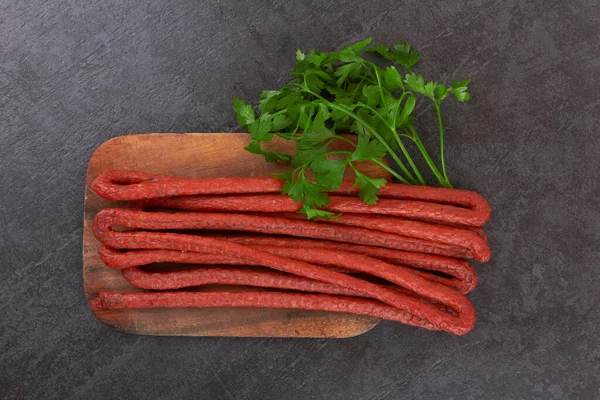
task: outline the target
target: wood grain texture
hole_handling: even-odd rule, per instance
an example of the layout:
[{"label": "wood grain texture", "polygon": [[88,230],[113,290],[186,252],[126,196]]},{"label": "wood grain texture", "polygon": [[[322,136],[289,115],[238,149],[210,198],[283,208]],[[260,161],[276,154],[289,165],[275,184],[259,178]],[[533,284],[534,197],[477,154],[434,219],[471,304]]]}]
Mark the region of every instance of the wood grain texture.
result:
[{"label": "wood grain texture", "polygon": [[[114,169],[128,169],[161,174],[168,174],[191,177],[266,176],[272,173],[285,171],[290,167],[284,164],[266,163],[261,156],[253,155],[243,149],[249,142],[249,135],[236,133],[142,134],[117,137],[102,144],[93,154],[88,165],[86,180],[83,244],[83,277],[87,303],[102,290],[125,292],[139,290],[128,283],[117,270],[112,270],[104,265],[97,254],[100,244],[95,238],[92,231],[93,217],[102,209],[108,207],[120,207],[124,203],[104,200],[90,190],[91,183],[100,173]],[[222,308],[193,309],[103,310],[92,308],[94,315],[102,322],[114,329],[130,333],[156,335],[201,336],[301,337],[341,338],[354,336],[366,332],[379,322],[377,318],[338,313],[280,309]],[[389,177],[380,167],[370,163],[363,163],[359,169],[374,176]],[[269,148],[279,151],[292,151],[293,142],[275,139]]]}]

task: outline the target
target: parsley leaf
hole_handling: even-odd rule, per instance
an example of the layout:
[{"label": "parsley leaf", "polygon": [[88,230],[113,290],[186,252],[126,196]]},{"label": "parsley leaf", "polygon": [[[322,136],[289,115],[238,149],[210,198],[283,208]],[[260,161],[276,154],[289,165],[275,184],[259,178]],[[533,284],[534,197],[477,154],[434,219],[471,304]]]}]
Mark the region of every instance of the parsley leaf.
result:
[{"label": "parsley leaf", "polygon": [[291,162],[292,167],[301,167],[315,159],[325,155],[327,148],[326,143],[320,142],[314,143],[301,140],[297,142],[298,148]]},{"label": "parsley leaf", "polygon": [[385,147],[376,139],[371,139],[365,135],[359,135],[358,140],[357,147],[350,157],[350,160],[355,161],[365,161],[376,158],[384,157],[387,151]]},{"label": "parsley leaf", "polygon": [[311,163],[311,168],[314,173],[315,182],[326,187],[331,190],[340,188],[341,187],[347,162],[346,160],[339,160],[317,159]]},{"label": "parsley leaf", "polygon": [[388,91],[392,92],[396,90],[401,89],[404,87],[401,76],[398,70],[395,67],[391,66],[384,70],[383,78],[385,87]]},{"label": "parsley leaf", "polygon": [[260,95],[259,110],[262,113],[271,112],[277,108],[277,104],[280,93],[279,91],[268,90],[270,91],[262,91]]},{"label": "parsley leaf", "polygon": [[411,95],[408,95],[403,107],[402,111],[396,121],[396,125],[398,126],[402,126],[408,119],[408,118],[413,111],[415,107],[416,103],[416,98],[413,94],[409,94]]},{"label": "parsley leaf", "polygon": [[421,94],[426,95],[426,89],[424,79],[422,75],[418,75],[414,73],[406,74],[404,81],[408,88],[413,91]]},{"label": "parsley leaf", "polygon": [[280,115],[275,116],[272,121],[272,125],[271,130],[274,132],[279,132],[292,125],[293,121],[293,119],[284,114],[280,114]]},{"label": "parsley leaf", "polygon": [[367,39],[349,46],[339,51],[339,60],[343,62],[352,62],[361,61],[364,59],[358,55],[362,50],[372,42],[372,38]]},{"label": "parsley leaf", "polygon": [[318,93],[325,87],[325,81],[330,79],[329,75],[322,71],[317,71],[311,70],[306,73],[304,77],[306,86],[312,91]]},{"label": "parsley leaf", "polygon": [[[385,180],[373,178],[357,170],[353,163],[372,160],[380,163],[382,158],[390,157],[396,165],[396,169],[385,167],[398,181],[409,184],[426,184],[412,157],[416,154],[421,156],[441,185],[451,187],[446,173],[443,148],[444,134],[441,103],[451,95],[461,102],[468,101],[471,95],[468,91],[469,80],[453,81],[451,86],[426,79],[412,70],[420,59],[419,53],[406,42],[400,40],[392,47],[381,45],[370,47],[372,40],[366,39],[336,51],[322,52],[312,49],[307,52],[297,50],[295,67],[290,74],[294,79],[277,90],[265,90],[260,93],[257,115],[253,106],[237,98],[232,102],[238,123],[244,125],[252,139],[246,150],[261,155],[269,162],[289,161],[293,170],[275,176],[285,182],[282,191],[303,204],[302,212],[309,218],[334,218],[335,214],[318,208],[328,204],[328,190],[340,187],[347,167],[355,172],[355,186],[360,186],[359,195],[368,205],[374,203]],[[420,101],[431,101],[437,114],[439,133],[439,165],[432,159],[420,138],[415,125],[416,118],[413,114]],[[297,149],[291,154],[267,151],[261,146],[265,142],[270,142],[275,135],[282,140],[293,140]],[[356,134],[353,148],[349,152],[331,144],[346,139],[338,134],[349,132]],[[376,53],[394,64],[385,68],[362,57],[362,51]],[[414,143],[415,147],[407,148],[404,143],[406,139]],[[402,76],[399,71],[400,67],[407,72]]]},{"label": "parsley leaf", "polygon": [[380,88],[376,85],[365,85],[362,90],[362,94],[365,96],[367,105],[369,106],[373,106],[378,105],[381,99],[379,89]]},{"label": "parsley leaf", "polygon": [[435,87],[435,99],[439,102],[443,101],[447,96],[449,92],[448,88],[444,85],[438,83]]},{"label": "parsley leaf", "polygon": [[467,89],[469,84],[471,80],[469,77],[461,82],[453,81],[452,86],[449,90],[453,93],[459,102],[465,102],[469,100],[471,96]]},{"label": "parsley leaf", "polygon": [[293,179],[294,171],[286,171],[288,172],[270,174],[272,175],[271,176],[284,181],[289,181],[287,180]]},{"label": "parsley leaf", "polygon": [[412,49],[409,43],[405,41],[398,41],[394,46],[392,53],[396,59],[392,60],[392,61],[400,65],[406,69],[406,70],[410,70],[419,62],[421,58],[418,52],[414,49]]},{"label": "parsley leaf", "polygon": [[290,195],[294,201],[301,202],[306,206],[311,207],[315,206],[322,207],[329,205],[329,199],[326,193],[322,192],[322,188],[319,184],[314,183],[307,179],[300,179],[291,184],[286,190],[285,194]]},{"label": "parsley leaf", "polygon": [[327,56],[327,54],[318,52],[314,49],[311,49],[307,55],[306,53],[304,60],[311,64],[315,66],[320,66],[323,62]]},{"label": "parsley leaf", "polygon": [[322,142],[333,137],[334,135],[325,125],[325,121],[330,117],[330,113],[325,106],[321,105],[312,123],[306,131],[302,134],[301,142],[311,141],[312,142]]},{"label": "parsley leaf", "polygon": [[253,140],[245,149],[250,152],[254,154],[263,155],[267,162],[272,162],[285,161],[290,159],[291,157],[290,155],[281,153],[266,151],[261,147],[260,142]]},{"label": "parsley leaf", "polygon": [[393,49],[390,49],[386,46],[382,44],[367,50],[368,51],[377,53],[386,59],[401,66],[408,71],[409,71],[419,62],[421,57],[417,51],[411,48],[410,43],[403,41],[399,41],[394,45]]},{"label": "parsley leaf", "polygon": [[359,62],[355,62],[343,65],[336,69],[333,75],[339,78],[336,81],[337,86],[340,86],[350,78],[357,78],[361,72],[362,68],[362,64]]},{"label": "parsley leaf", "polygon": [[255,121],[255,115],[254,110],[251,105],[247,104],[242,100],[238,98],[234,98],[234,110],[237,115],[237,121],[239,124],[246,125],[251,123]]},{"label": "parsley leaf", "polygon": [[386,180],[379,178],[372,178],[362,173],[355,171],[356,177],[356,186],[359,186],[359,197],[367,204],[371,205],[376,203],[378,198],[376,197],[379,193],[381,186],[386,185]]},{"label": "parsley leaf", "polygon": [[262,114],[260,118],[248,125],[248,130],[252,138],[257,141],[270,141],[274,135],[270,132],[272,127],[272,123],[269,113],[266,114]]},{"label": "parsley leaf", "polygon": [[302,209],[298,213],[306,215],[309,220],[313,220],[319,218],[324,219],[328,219],[335,218],[338,214],[331,212],[310,207],[304,205]]}]

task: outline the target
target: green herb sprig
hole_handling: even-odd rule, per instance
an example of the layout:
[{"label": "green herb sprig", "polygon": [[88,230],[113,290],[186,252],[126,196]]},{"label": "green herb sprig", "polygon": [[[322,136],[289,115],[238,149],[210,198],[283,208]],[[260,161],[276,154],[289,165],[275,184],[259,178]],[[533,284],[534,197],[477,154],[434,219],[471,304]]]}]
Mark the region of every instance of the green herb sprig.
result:
[{"label": "green herb sprig", "polygon": [[[440,184],[445,187],[451,187],[444,160],[444,132],[441,104],[451,93],[459,102],[469,101],[470,97],[467,86],[471,80],[453,81],[451,86],[425,79],[411,70],[420,60],[420,54],[404,41],[397,42],[392,48],[382,45],[368,47],[373,39],[368,39],[334,52],[319,52],[313,49],[306,53],[298,50],[296,54],[297,63],[291,75],[294,79],[278,90],[269,90],[261,92],[257,115],[251,105],[238,98],[233,100],[238,122],[246,127],[253,140],[245,149],[264,156],[267,162],[290,161],[293,170],[274,176],[286,182],[281,192],[304,204],[301,212],[309,218],[331,218],[334,214],[319,208],[329,204],[327,192],[341,187],[345,170],[350,167],[355,173],[355,186],[359,186],[359,196],[366,204],[375,204],[381,186],[387,183],[385,179],[372,178],[358,171],[355,166],[356,161],[374,161],[400,182],[408,184],[425,185],[425,181],[404,142],[408,141],[413,143]],[[416,129],[414,111],[419,98],[431,102],[436,113],[439,132],[439,168],[423,144]],[[297,149],[292,155],[264,150],[262,143],[271,141],[274,136],[295,141]],[[362,57],[364,51],[375,53],[393,64],[384,68]],[[329,146],[336,141],[348,142],[351,151],[329,151]],[[390,157],[398,167],[398,172],[381,161],[384,156]],[[353,142],[340,134],[350,132],[357,134],[357,140]],[[308,171],[312,171],[313,179],[308,179]]]}]

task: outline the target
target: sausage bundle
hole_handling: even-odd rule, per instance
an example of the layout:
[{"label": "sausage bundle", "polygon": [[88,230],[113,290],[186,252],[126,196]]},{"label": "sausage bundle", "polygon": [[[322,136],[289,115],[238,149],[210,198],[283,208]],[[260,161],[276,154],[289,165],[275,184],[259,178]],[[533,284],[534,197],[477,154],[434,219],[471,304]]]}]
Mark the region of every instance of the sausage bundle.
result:
[{"label": "sausage bundle", "polygon": [[[347,182],[330,197],[329,210],[344,213],[334,220],[314,222],[294,212],[302,208],[289,197],[278,194],[283,182],[272,178],[212,178],[190,179],[132,171],[110,171],[99,176],[91,186],[98,195],[111,200],[129,201],[128,207],[103,209],[94,219],[94,235],[103,244],[98,253],[108,267],[122,270],[123,278],[136,288],[157,291],[124,293],[102,292],[92,302],[93,306],[106,309],[196,307],[269,307],[347,312],[378,317],[433,330],[442,330],[461,335],[471,330],[475,322],[475,310],[465,295],[477,285],[477,274],[467,259],[486,262],[491,255],[485,234],[480,228],[489,218],[491,210],[484,198],[475,193],[461,190],[388,184],[381,188],[379,203],[370,207],[357,197],[357,189]],[[179,291],[183,289],[207,285],[235,285],[243,287],[244,291]],[[180,270],[155,272],[144,266],[166,262],[188,267]]]}]

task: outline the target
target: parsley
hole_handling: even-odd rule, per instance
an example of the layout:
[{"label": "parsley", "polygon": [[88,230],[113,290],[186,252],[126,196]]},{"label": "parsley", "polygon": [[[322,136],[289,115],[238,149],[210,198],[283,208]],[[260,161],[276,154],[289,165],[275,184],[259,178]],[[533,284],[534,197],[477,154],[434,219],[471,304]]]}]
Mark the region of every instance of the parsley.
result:
[{"label": "parsley", "polygon": [[[387,181],[367,176],[356,169],[354,162],[373,161],[389,171],[398,181],[408,184],[425,185],[424,180],[405,144],[407,140],[415,146],[441,185],[451,187],[444,162],[444,131],[440,104],[451,95],[461,102],[469,101],[468,85],[471,79],[452,82],[451,86],[428,80],[412,71],[420,59],[419,53],[406,42],[400,40],[391,48],[384,45],[369,47],[373,39],[367,39],[334,52],[320,52],[313,49],[308,52],[296,51],[296,66],[290,74],[293,80],[278,90],[265,90],[260,95],[257,117],[254,107],[240,99],[233,99],[238,122],[246,127],[253,141],[245,148],[252,153],[263,155],[268,162],[289,161],[293,170],[274,176],[286,182],[281,192],[304,204],[301,213],[310,218],[334,218],[335,214],[318,208],[329,204],[327,191],[340,188],[346,168],[355,172],[355,186],[359,188],[359,195],[366,204],[375,204],[380,189]],[[426,149],[414,125],[416,117],[413,113],[420,99],[431,102],[436,113],[439,132],[439,168]],[[261,143],[270,142],[274,136],[297,142],[294,154],[277,153],[264,150]],[[376,54],[392,64],[385,68],[362,57],[364,51]],[[330,144],[341,140],[350,144],[351,151],[329,151]],[[357,136],[356,142],[340,136],[338,132],[354,132]],[[380,160],[386,156],[390,157],[398,168],[392,169]]]}]

